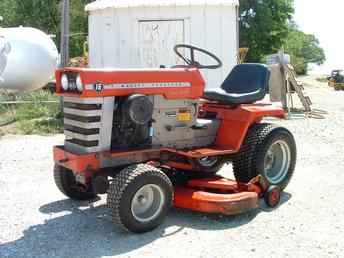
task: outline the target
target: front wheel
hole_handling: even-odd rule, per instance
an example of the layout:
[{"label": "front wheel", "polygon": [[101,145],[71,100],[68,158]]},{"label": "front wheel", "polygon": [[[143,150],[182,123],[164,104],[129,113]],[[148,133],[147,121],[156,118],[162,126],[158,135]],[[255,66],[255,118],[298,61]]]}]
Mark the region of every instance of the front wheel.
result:
[{"label": "front wheel", "polygon": [[286,188],[290,181],[295,169],[297,152],[294,137],[286,128],[274,126],[270,124],[256,124],[250,128],[246,138],[238,155],[233,162],[234,173],[237,180],[246,183],[260,174],[266,178],[271,185],[277,186],[282,190]]},{"label": "front wheel", "polygon": [[96,198],[97,196],[90,186],[85,186],[78,183],[77,182],[74,175],[72,171],[64,167],[57,165],[55,165],[54,170],[54,180],[57,187],[63,194],[72,199],[84,201],[85,200],[91,200]]},{"label": "front wheel", "polygon": [[113,221],[126,230],[136,233],[144,233],[152,230],[161,224],[165,218],[172,204],[173,196],[173,187],[169,178],[160,170],[154,167],[144,164],[140,164],[131,166],[121,171],[110,186],[107,202],[109,207],[112,211]]}]

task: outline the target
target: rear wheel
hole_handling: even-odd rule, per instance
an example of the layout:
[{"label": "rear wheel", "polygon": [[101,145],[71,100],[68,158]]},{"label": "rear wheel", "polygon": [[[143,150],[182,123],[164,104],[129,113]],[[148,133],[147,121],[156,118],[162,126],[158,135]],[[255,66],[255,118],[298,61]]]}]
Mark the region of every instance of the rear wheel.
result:
[{"label": "rear wheel", "polygon": [[110,186],[107,202],[112,211],[113,221],[127,230],[136,233],[143,233],[152,230],[161,224],[165,218],[169,209],[172,205],[173,195],[173,187],[169,178],[160,170],[154,167],[144,164],[140,164],[131,166],[121,171],[119,175],[115,179]]},{"label": "rear wheel", "polygon": [[91,200],[95,198],[97,196],[95,192],[93,192],[92,187],[88,186],[88,187],[78,183],[77,182],[74,175],[72,171],[64,167],[57,165],[55,165],[54,170],[54,180],[56,185],[61,192],[68,197],[72,199],[79,200]]},{"label": "rear wheel", "polygon": [[237,180],[246,183],[260,174],[266,178],[271,185],[277,186],[282,190],[286,188],[289,183],[294,172],[297,154],[295,141],[293,136],[286,128],[274,126],[270,124],[258,124],[251,127],[243,144],[241,150],[233,162],[234,173]]}]

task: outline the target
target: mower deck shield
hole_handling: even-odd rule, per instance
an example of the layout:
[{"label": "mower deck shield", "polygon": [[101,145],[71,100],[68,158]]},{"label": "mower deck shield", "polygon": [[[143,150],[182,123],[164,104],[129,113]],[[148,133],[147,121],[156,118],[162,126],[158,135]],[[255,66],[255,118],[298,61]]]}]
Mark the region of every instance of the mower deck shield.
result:
[{"label": "mower deck shield", "polygon": [[186,187],[177,187],[175,190],[174,205],[175,207],[189,209],[195,211],[207,213],[214,213],[228,215],[235,215],[244,213],[254,209],[258,208],[259,197],[263,190],[256,185],[250,183],[248,184],[242,184],[235,181],[218,177],[196,180],[189,181]]}]

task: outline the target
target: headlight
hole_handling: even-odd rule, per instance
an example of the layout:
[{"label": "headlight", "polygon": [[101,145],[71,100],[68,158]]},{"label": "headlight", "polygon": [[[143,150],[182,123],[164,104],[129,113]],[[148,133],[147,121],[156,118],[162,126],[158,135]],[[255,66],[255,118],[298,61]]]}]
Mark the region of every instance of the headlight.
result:
[{"label": "headlight", "polygon": [[81,92],[83,91],[83,86],[80,74],[79,73],[76,79],[76,83],[77,89],[80,93]]},{"label": "headlight", "polygon": [[68,91],[69,87],[69,82],[68,78],[66,74],[63,74],[61,78],[61,84],[62,88],[64,91]]}]

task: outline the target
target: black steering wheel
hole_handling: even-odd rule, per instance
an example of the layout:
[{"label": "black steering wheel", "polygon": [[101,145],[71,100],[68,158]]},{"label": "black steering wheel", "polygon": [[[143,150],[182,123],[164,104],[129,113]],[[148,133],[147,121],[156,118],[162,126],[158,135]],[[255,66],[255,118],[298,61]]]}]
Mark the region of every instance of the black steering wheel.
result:
[{"label": "black steering wheel", "polygon": [[[179,44],[174,47],[174,51],[188,66],[193,67],[200,69],[217,69],[221,67],[222,67],[222,63],[220,59],[215,55],[208,51],[191,45],[181,44]],[[197,52],[197,51],[207,55],[214,59],[217,63],[213,65],[204,65],[195,60],[195,52]],[[184,56],[179,50],[184,48],[185,49],[189,49],[190,51],[190,59]]]}]

